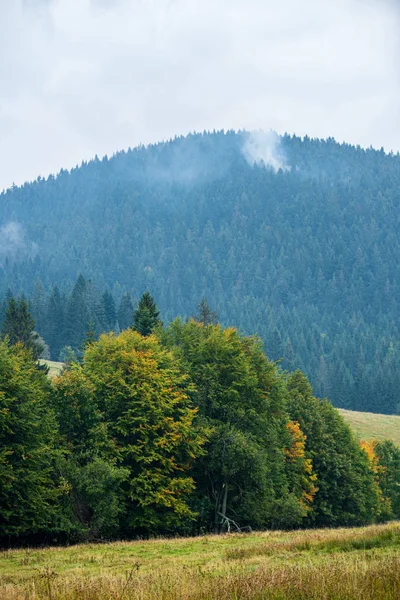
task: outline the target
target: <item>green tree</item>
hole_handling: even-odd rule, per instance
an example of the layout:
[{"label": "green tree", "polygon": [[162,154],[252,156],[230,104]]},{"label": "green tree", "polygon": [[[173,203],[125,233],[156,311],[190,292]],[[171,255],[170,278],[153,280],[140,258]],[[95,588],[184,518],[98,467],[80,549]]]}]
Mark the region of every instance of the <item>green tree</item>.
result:
[{"label": "green tree", "polygon": [[[189,379],[183,372],[175,356],[169,351],[163,348],[154,336],[144,337],[131,330],[127,330],[118,335],[101,335],[100,340],[86,347],[82,367],[74,367],[73,371],[82,374],[84,384],[91,389],[90,393],[86,390],[80,402],[70,402],[68,388],[64,393],[64,411],[75,411],[74,404],[88,406],[94,419],[92,402],[114,446],[112,453],[116,467],[126,469],[129,476],[122,482],[123,502],[126,508],[123,532],[130,535],[136,532],[172,531],[190,521],[193,516],[187,501],[194,488],[194,482],[188,471],[196,457],[200,455],[204,436],[196,424],[196,411],[191,402],[192,389]],[[69,436],[81,427],[73,423],[74,419],[68,418],[71,423]]]},{"label": "green tree", "polygon": [[46,337],[47,330],[46,315],[46,298],[44,289],[41,280],[37,278],[34,288],[33,297],[31,306],[32,314],[34,318],[37,331],[39,332],[41,336]]},{"label": "green tree", "polygon": [[80,274],[73,288],[67,304],[65,318],[65,345],[70,345],[75,351],[81,346],[88,328],[90,317],[86,294],[87,288],[86,280]]},{"label": "green tree", "polygon": [[380,487],[385,498],[389,499],[391,507],[391,517],[395,519],[400,519],[400,448],[389,440],[384,440],[375,443],[374,448],[378,463],[378,475]]},{"label": "green tree", "polygon": [[200,323],[204,325],[217,324],[218,320],[217,313],[213,311],[209,306],[205,298],[203,298],[197,308],[198,311],[196,316],[193,319]]},{"label": "green tree", "polygon": [[124,495],[120,484],[128,477],[128,471],[122,467],[117,466],[117,454],[114,442],[108,434],[107,426],[97,406],[94,387],[85,375],[80,365],[76,363],[53,382],[52,402],[60,426],[61,442],[64,452],[58,466],[69,492],[63,496],[63,508],[71,523],[71,533],[81,539],[91,539],[106,536],[114,536],[119,532],[121,519],[125,509]]},{"label": "green tree", "polygon": [[89,345],[94,343],[95,342],[97,338],[94,321],[91,319],[89,322],[88,329],[85,335],[85,338],[80,349],[80,350],[84,351]]},{"label": "green tree", "polygon": [[159,311],[153,298],[149,292],[145,292],[140,299],[137,307],[134,312],[133,319],[133,324],[132,328],[144,336],[149,336],[156,328],[158,326],[162,324],[159,318]]},{"label": "green tree", "polygon": [[5,314],[5,318],[3,323],[2,332],[3,337],[7,337],[9,343],[12,345],[19,343],[23,345],[32,352],[35,359],[39,358],[44,348],[41,340],[34,330],[35,322],[29,311],[27,301],[23,298],[17,300],[12,296],[8,303]]},{"label": "green tree", "polygon": [[52,290],[47,305],[46,327],[47,335],[47,340],[50,347],[51,356],[53,360],[59,360],[60,351],[64,345],[63,341],[64,339],[64,326],[65,306],[58,287],[56,284]]},{"label": "green tree", "polygon": [[118,310],[117,317],[119,326],[121,330],[124,330],[131,326],[133,321],[133,314],[134,310],[130,294],[127,292],[122,296]]},{"label": "green tree", "polygon": [[107,331],[115,330],[117,319],[115,304],[114,300],[110,292],[106,290],[103,294],[101,298],[104,308],[106,318],[107,322]]},{"label": "green tree", "polygon": [[[196,386],[197,391],[196,398],[200,417],[212,432],[206,446],[207,454],[199,459],[194,466],[193,473],[197,484],[195,505],[201,516],[199,523],[206,528],[213,527],[216,532],[223,530],[233,520],[241,525],[250,525],[258,527],[299,525],[307,512],[305,508],[306,500],[302,493],[288,477],[290,473],[285,450],[292,446],[292,438],[286,426],[289,420],[285,412],[285,388],[284,381],[275,364],[267,360],[257,339],[242,338],[234,328],[223,329],[218,325],[206,325],[192,321],[186,323],[176,320],[168,327],[163,336],[164,343],[177,349]],[[304,472],[305,479],[312,475]],[[298,509],[294,518],[294,505]]]},{"label": "green tree", "polygon": [[287,406],[291,419],[299,423],[302,431],[306,437],[305,449],[307,457],[311,459],[317,478],[318,491],[313,504],[313,509],[308,518],[308,523],[318,526],[358,525],[375,520],[379,509],[379,500],[377,496],[373,470],[366,454],[361,448],[350,428],[336,409],[326,400],[319,400],[313,396],[311,385],[301,371],[297,371],[287,376],[288,399]]},{"label": "green tree", "polygon": [[56,466],[59,454],[55,448],[57,432],[57,424],[52,410],[49,405],[49,383],[45,374],[37,369],[30,353],[20,344],[10,347],[4,342],[0,342],[0,532],[0,538],[16,539],[39,534],[49,534],[57,529],[60,515],[57,506],[62,489],[61,483],[56,474]]}]

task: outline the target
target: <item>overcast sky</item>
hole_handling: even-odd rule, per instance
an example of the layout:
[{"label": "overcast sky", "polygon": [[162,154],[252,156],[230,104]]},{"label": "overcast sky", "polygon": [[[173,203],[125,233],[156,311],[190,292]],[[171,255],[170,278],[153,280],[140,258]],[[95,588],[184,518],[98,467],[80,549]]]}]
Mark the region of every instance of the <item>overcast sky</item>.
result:
[{"label": "overcast sky", "polygon": [[141,143],[157,141],[196,130],[229,128],[266,129],[322,137],[332,136],[339,140],[398,151],[400,147],[400,107],[399,0],[10,0],[0,0],[0,188],[68,168],[96,154],[100,156]]}]

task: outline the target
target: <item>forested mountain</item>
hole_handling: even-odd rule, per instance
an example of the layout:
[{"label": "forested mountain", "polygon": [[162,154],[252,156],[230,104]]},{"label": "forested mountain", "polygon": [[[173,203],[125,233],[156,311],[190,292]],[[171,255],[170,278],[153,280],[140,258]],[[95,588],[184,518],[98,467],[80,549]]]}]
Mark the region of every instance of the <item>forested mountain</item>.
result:
[{"label": "forested mountain", "polygon": [[[247,132],[220,132],[191,135],[148,147],[141,147],[86,163],[70,171],[5,191],[0,197],[0,294],[5,296],[9,287],[14,294],[27,294],[34,308],[34,295],[43,285],[45,304],[41,314],[33,310],[38,330],[50,345],[53,358],[58,358],[61,343],[77,347],[82,340],[75,336],[75,320],[79,314],[82,329],[89,329],[90,315],[87,306],[97,287],[99,297],[106,292],[115,303],[116,318],[121,300],[128,291],[135,302],[147,288],[156,299],[164,324],[176,316],[193,315],[201,298],[205,296],[223,324],[235,324],[244,333],[261,335],[269,358],[283,358],[282,368],[300,368],[309,376],[317,395],[328,396],[336,406],[378,412],[400,412],[400,233],[400,157],[335,142],[284,135],[278,142],[269,136],[253,138]],[[44,333],[51,303],[56,314],[52,327],[64,321],[65,336],[56,349]],[[85,290],[79,292],[79,273],[84,277]],[[110,313],[103,323],[114,320]]]}]

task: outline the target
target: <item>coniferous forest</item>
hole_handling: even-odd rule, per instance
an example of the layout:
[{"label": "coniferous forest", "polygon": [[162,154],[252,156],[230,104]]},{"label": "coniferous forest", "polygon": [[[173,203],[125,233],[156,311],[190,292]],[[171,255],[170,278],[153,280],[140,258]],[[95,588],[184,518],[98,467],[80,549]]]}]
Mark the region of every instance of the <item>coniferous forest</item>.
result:
[{"label": "coniferous forest", "polygon": [[400,156],[328,141],[284,135],[274,149],[277,156],[272,169],[255,144],[248,152],[249,133],[217,132],[192,135],[147,147],[140,147],[93,161],[51,177],[6,190],[0,197],[0,295],[3,299],[1,318],[10,297],[27,299],[48,357],[57,360],[78,352],[88,332],[121,331],[131,323],[133,307],[146,289],[155,297],[165,324],[178,316],[190,318],[202,297],[207,298],[223,326],[235,324],[243,334],[259,334],[267,356],[288,370],[301,369],[310,380],[317,396],[327,396],[338,407],[387,413],[400,413],[400,362],[399,327],[400,305],[400,243],[399,238]]}]

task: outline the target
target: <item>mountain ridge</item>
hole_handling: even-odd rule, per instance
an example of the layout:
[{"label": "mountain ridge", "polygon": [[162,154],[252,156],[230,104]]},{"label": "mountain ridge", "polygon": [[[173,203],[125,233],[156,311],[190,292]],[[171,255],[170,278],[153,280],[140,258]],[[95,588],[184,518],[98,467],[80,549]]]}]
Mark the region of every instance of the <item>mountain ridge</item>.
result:
[{"label": "mountain ridge", "polygon": [[330,397],[335,405],[353,409],[399,412],[400,366],[399,333],[400,263],[399,222],[400,157],[383,151],[336,143],[334,139],[318,140],[285,135],[280,138],[260,137],[253,144],[251,158],[243,151],[251,133],[232,131],[196,134],[90,161],[75,169],[4,192],[0,195],[1,247],[0,293],[4,296],[9,286],[17,294],[30,294],[39,278],[48,294],[56,283],[68,296],[79,273],[92,280],[97,287],[110,290],[117,302],[127,290],[136,298],[149,288],[159,305],[165,322],[179,315],[190,316],[203,296],[217,312],[222,323],[236,325],[243,333],[261,335],[268,355],[287,369],[301,368],[310,378],[318,395]]}]

